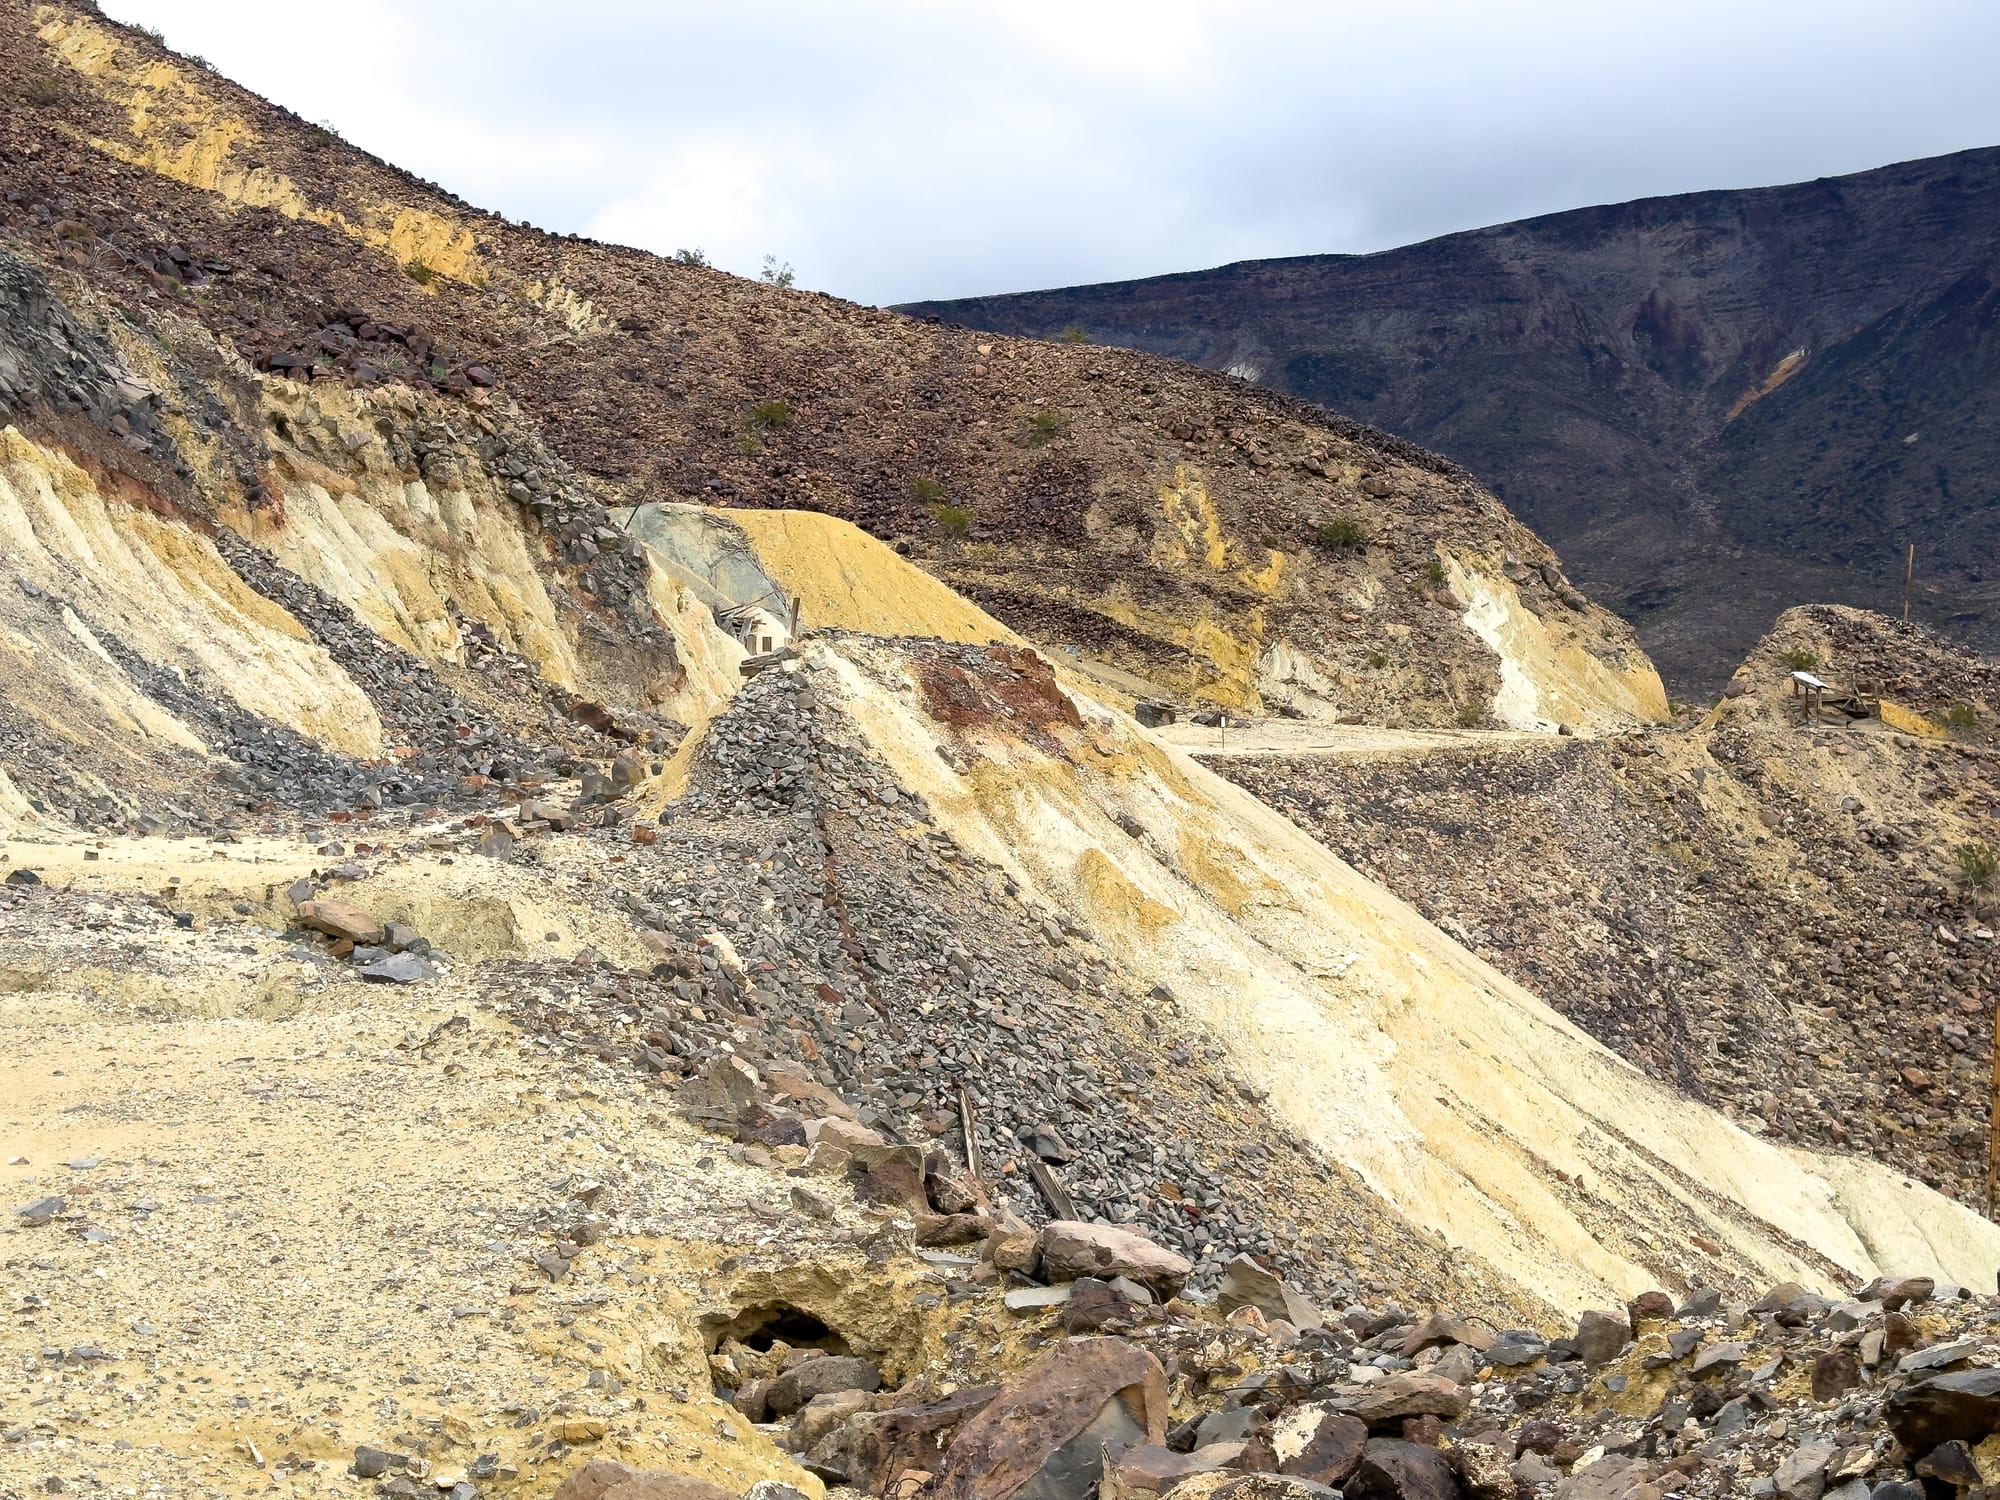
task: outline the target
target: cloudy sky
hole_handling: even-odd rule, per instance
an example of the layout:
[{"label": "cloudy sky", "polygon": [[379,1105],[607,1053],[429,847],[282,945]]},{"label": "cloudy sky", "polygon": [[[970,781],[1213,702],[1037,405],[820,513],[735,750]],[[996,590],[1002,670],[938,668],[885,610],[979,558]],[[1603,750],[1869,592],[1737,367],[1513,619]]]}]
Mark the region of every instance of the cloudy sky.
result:
[{"label": "cloudy sky", "polygon": [[1793,181],[2000,141],[2000,6],[1988,0],[1689,0],[1644,6],[1625,0],[1300,0],[764,0],[748,5],[650,0],[102,0],[108,14],[149,25],[261,93],[479,204],[538,225],[668,251],[688,245],[747,275],[770,253],[795,265],[799,283],[872,304],[1114,279],[1256,257],[1374,249],[1545,211],[1664,192]]}]

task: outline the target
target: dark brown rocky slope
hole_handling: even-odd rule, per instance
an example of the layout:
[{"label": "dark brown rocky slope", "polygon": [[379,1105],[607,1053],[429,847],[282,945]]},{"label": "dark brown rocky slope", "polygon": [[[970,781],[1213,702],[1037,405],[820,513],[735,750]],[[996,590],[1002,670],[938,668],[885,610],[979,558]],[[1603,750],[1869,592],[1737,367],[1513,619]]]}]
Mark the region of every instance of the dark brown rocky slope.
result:
[{"label": "dark brown rocky slope", "polygon": [[[1990,848],[2000,794],[1990,717],[1973,708],[2000,693],[2000,669],[1920,628],[1839,606],[1790,610],[1737,674],[1728,696],[1703,722],[1606,739],[1502,744],[1411,758],[1223,758],[1214,763],[1587,1030],[1650,1072],[1785,1140],[1869,1153],[1969,1203],[1983,1202],[1994,1003],[2000,980],[1995,874],[1974,851]],[[1906,733],[1830,711],[1808,722],[1788,680],[1795,663],[1877,683]]]},{"label": "dark brown rocky slope", "polygon": [[1075,326],[1095,341],[1176,355],[1360,416],[1462,462],[1569,557],[1582,584],[1634,622],[1672,688],[1691,696],[1716,686],[1782,609],[1809,599],[1899,608],[1905,545],[1918,547],[1918,616],[1988,650],[2000,637],[2000,583],[1991,566],[2000,537],[2000,450],[1990,416],[2000,380],[2000,150],[1986,149],[1786,187],[1701,193],[1578,210],[1454,235],[1381,254],[1259,261],[1140,281],[913,306],[906,310],[994,331],[1048,337]]},{"label": "dark brown rocky slope", "polygon": [[[1569,587],[1548,549],[1457,468],[1417,448],[1283,396],[1154,358],[983,337],[509,222],[406,175],[83,6],[4,4],[0,20],[0,240],[114,303],[194,320],[256,368],[339,385],[428,387],[466,405],[515,405],[606,505],[677,499],[829,511],[872,530],[1024,632],[1149,679],[1162,691],[1251,711],[1292,699],[1295,680],[1316,684],[1319,710],[1444,724],[1483,713],[1501,684],[1497,659],[1440,594],[1446,556],[1495,576],[1509,556],[1550,578],[1551,629],[1619,679],[1653,678],[1626,626]],[[239,455],[236,502],[263,499],[255,443]]]}]

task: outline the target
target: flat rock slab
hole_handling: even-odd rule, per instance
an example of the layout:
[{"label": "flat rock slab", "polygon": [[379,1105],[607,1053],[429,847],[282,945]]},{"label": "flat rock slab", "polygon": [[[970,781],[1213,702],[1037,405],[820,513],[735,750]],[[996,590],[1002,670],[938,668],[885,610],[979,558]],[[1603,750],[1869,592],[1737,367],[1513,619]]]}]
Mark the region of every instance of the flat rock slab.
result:
[{"label": "flat rock slab", "polygon": [[297,916],[302,925],[338,938],[344,938],[357,944],[378,944],[385,936],[384,924],[370,913],[353,904],[326,897],[306,899],[297,905]]},{"label": "flat rock slab", "polygon": [[1086,1276],[1108,1281],[1122,1275],[1145,1286],[1164,1301],[1179,1292],[1194,1268],[1188,1260],[1140,1235],[1115,1226],[1057,1219],[1043,1227],[1039,1239],[1041,1273],[1052,1282],[1073,1281]]}]

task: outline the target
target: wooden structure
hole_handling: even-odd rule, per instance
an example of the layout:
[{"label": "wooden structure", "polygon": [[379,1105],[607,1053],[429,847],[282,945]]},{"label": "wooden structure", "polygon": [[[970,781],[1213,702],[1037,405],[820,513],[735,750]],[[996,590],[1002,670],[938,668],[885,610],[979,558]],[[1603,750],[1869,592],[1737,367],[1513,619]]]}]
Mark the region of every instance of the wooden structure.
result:
[{"label": "wooden structure", "polygon": [[1824,710],[1835,710],[1851,718],[1866,718],[1879,714],[1880,697],[1862,683],[1848,688],[1836,687],[1807,670],[1794,670],[1791,674],[1794,697],[1801,699],[1805,719],[1809,722],[1820,717]]}]

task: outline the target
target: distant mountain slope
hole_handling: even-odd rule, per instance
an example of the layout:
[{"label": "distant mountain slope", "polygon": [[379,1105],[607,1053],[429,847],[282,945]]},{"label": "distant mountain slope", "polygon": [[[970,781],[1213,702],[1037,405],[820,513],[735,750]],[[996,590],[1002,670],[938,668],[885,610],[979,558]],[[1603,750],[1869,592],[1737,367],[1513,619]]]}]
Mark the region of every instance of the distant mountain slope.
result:
[{"label": "distant mountain slope", "polygon": [[1260,261],[1133,282],[911,306],[903,310],[998,332],[1044,336],[1079,327],[1094,341],[1165,353],[1251,378],[1375,423],[1460,461],[1563,553],[1579,583],[1632,619],[1669,682],[1685,692],[1718,684],[1785,606],[1819,598],[1899,610],[1905,545],[1918,546],[1918,616],[1988,650],[2000,642],[2000,423],[2000,149],[1982,149],[1816,182],[1757,190],[1706,192],[1561,213],[1376,254]]}]

